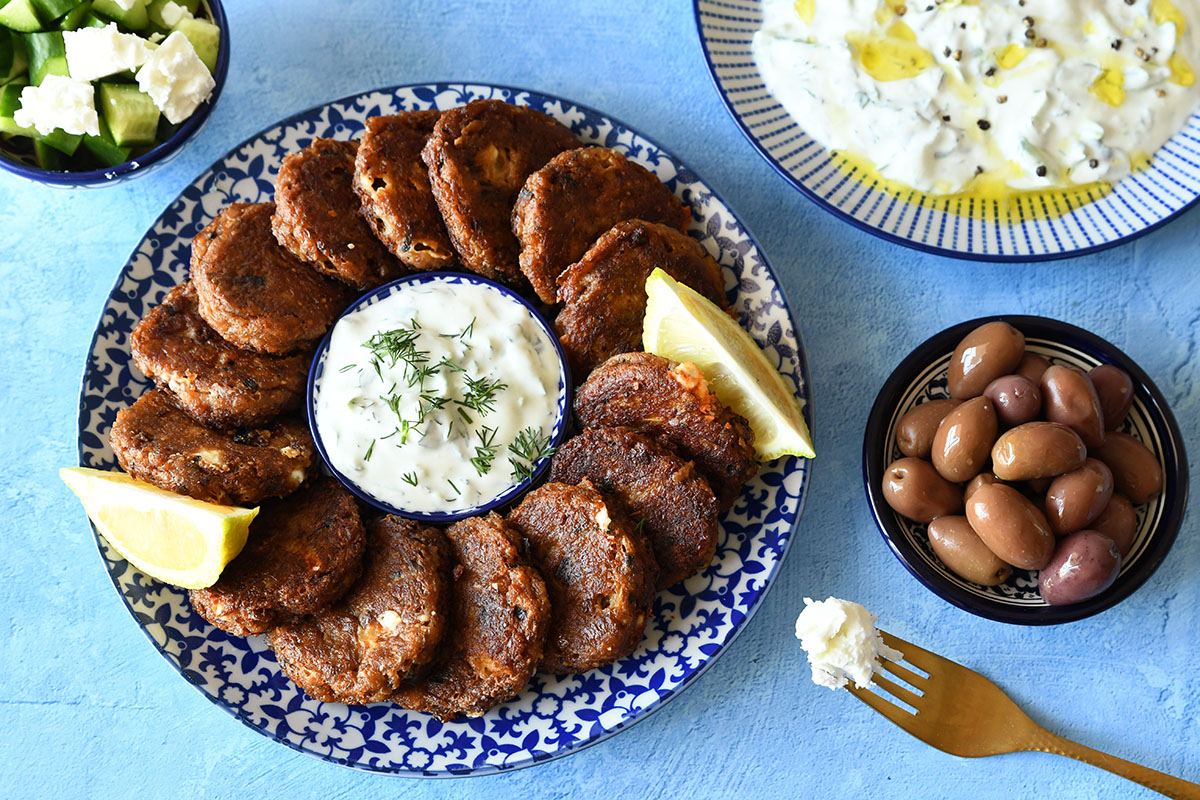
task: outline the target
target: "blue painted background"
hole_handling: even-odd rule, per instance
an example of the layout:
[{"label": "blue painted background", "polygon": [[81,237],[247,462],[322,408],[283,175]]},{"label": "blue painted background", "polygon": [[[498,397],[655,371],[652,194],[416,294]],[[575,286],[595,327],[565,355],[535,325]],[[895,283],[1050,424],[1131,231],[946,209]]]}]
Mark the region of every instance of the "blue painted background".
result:
[{"label": "blue painted background", "polygon": [[[1135,243],[1087,258],[1040,265],[989,265],[944,260],[887,245],[831,218],[795,192],[758,157],[728,117],[705,71],[689,3],[682,0],[413,1],[229,0],[233,50],[226,91],[201,137],[162,170],[114,188],[76,193],[37,187],[0,174],[0,506],[5,545],[0,560],[0,796],[7,797],[504,797],[622,796],[844,798],[1140,798],[1154,795],[1108,774],[1046,754],[1023,754],[973,761],[946,756],[907,736],[848,695],[812,686],[792,625],[804,596],[836,595],[864,602],[894,632],[994,677],[1036,720],[1069,737],[1200,783],[1200,672],[1195,655],[1200,619],[1200,546],[1191,512],[1166,563],[1136,595],[1097,618],[1039,630],[987,622],[952,608],[919,586],[887,551],[870,519],[859,477],[861,438],[869,405],[897,358],[938,329],[975,316],[1013,311],[1054,316],[1093,330],[1138,360],[1172,403],[1191,453],[1200,453],[1200,392],[1195,361],[1200,340],[1200,210]],[[721,192],[756,235],[783,280],[805,336],[815,387],[818,460],[806,511],[779,580],[748,629],[717,664],[679,699],[634,728],[570,758],[496,778],[417,783],[360,774],[291,752],[245,728],[196,693],[155,653],[114,595],[79,505],[56,477],[57,467],[74,464],[77,381],[99,309],[115,275],[141,234],[192,177],[242,139],[301,108],[376,86],[441,79],[469,79],[537,88],[585,103],[627,121],[674,152]]]}]

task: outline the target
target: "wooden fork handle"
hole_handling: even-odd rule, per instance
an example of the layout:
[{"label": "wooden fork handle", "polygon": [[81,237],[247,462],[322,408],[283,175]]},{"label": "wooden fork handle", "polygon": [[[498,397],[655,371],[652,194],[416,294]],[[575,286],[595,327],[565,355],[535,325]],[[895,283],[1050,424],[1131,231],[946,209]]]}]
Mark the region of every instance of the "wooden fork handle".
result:
[{"label": "wooden fork handle", "polygon": [[1043,730],[1044,735],[1037,737],[1037,742],[1029,749],[1063,755],[1095,766],[1147,787],[1168,797],[1178,800],[1200,800],[1200,785],[1177,778],[1172,776],[1085,746]]}]

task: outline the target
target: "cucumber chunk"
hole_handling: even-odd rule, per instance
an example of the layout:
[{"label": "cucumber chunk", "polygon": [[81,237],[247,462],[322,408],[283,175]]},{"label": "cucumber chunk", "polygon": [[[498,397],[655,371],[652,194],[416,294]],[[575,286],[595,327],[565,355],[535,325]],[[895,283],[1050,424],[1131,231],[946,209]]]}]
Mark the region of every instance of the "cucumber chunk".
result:
[{"label": "cucumber chunk", "polygon": [[28,67],[27,53],[24,41],[21,35],[8,29],[0,28],[0,83],[5,83],[23,73]]},{"label": "cucumber chunk", "polygon": [[59,128],[55,128],[50,134],[44,135],[38,137],[41,142],[69,156],[73,155],[78,148],[83,138],[83,134],[69,134]]},{"label": "cucumber chunk", "polygon": [[33,143],[34,150],[37,162],[40,167],[45,170],[58,171],[65,169],[65,156],[58,150],[50,146],[40,139],[35,139]]},{"label": "cucumber chunk", "polygon": [[215,73],[220,41],[220,28],[209,21],[197,18],[181,20],[173,30],[184,34],[191,43],[198,56],[208,69],[210,73]]},{"label": "cucumber chunk", "polygon": [[21,107],[20,96],[22,90],[26,84],[22,79],[11,82],[0,88],[0,135],[34,137],[38,135],[36,129],[32,127],[22,127],[15,122],[14,114]]},{"label": "cucumber chunk", "polygon": [[56,20],[72,10],[79,2],[79,0],[31,0],[34,6],[40,19],[48,21]]},{"label": "cucumber chunk", "polygon": [[101,117],[111,132],[113,142],[119,146],[154,144],[160,113],[153,100],[134,85],[102,82],[99,86],[99,100],[98,107]]},{"label": "cucumber chunk", "polygon": [[146,0],[134,0],[133,5],[127,10],[123,8],[114,0],[93,0],[92,7],[94,12],[115,21],[122,28],[137,31],[146,28],[149,23],[146,4]]},{"label": "cucumber chunk", "polygon": [[45,76],[51,74],[69,76],[62,35],[60,31],[51,31],[36,33],[24,34],[23,38],[27,53],[30,81],[31,85],[40,85]]},{"label": "cucumber chunk", "polygon": [[93,10],[90,9],[85,15],[80,26],[81,27],[102,28],[107,27],[108,21],[97,15]]},{"label": "cucumber chunk", "polygon": [[60,25],[61,29],[65,31],[71,31],[76,30],[83,26],[85,19],[91,10],[91,6],[89,2],[82,2],[77,5],[62,18]]},{"label": "cucumber chunk", "polygon": [[129,160],[131,148],[116,145],[108,128],[102,118],[100,122],[100,136],[84,135],[83,140],[83,145],[86,150],[99,161],[106,166],[116,166]]},{"label": "cucumber chunk", "polygon": [[10,0],[0,7],[0,25],[17,31],[27,33],[41,30],[43,26],[32,0]]},{"label": "cucumber chunk", "polygon": [[33,85],[39,85],[47,74],[69,76],[62,34],[59,30],[39,33],[24,34],[24,42],[26,47],[29,65],[30,81]]}]

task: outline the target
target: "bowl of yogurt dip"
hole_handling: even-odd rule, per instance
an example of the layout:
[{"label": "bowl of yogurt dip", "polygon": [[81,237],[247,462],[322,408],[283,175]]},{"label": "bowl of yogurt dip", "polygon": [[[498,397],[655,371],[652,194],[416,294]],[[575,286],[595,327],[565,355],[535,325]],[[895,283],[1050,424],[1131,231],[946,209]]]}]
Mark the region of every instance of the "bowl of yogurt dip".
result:
[{"label": "bowl of yogurt dip", "polygon": [[902,0],[695,0],[697,24],[712,76],[731,114],[760,153],[796,188],[839,217],[887,240],[939,254],[983,260],[1040,260],[1081,254],[1126,241],[1168,222],[1200,198],[1194,142],[1200,131],[1200,87],[1193,69],[1200,68],[1200,0],[947,0],[913,3]]},{"label": "bowl of yogurt dip", "polygon": [[513,501],[538,478],[566,433],[571,387],[566,359],[549,324],[529,303],[507,287],[478,276],[445,272],[424,272],[401,278],[364,295],[339,318],[318,348],[309,375],[306,409],[317,449],[331,472],[362,500],[392,514],[433,523],[446,523],[492,510]]}]

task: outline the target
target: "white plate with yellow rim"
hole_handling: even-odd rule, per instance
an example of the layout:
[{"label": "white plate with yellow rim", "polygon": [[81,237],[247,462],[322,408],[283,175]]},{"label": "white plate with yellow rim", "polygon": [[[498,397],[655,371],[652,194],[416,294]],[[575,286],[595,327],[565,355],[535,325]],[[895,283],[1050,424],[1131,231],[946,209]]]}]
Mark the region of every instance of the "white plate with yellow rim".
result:
[{"label": "white plate with yellow rim", "polygon": [[809,136],[768,90],[755,63],[750,43],[762,23],[762,0],[693,0],[697,28],[710,73],[729,112],[755,148],[785,179],[820,206],[857,227],[889,241],[939,255],[986,261],[1037,261],[1081,255],[1126,242],[1158,228],[1183,213],[1200,198],[1200,115],[1193,113],[1184,127],[1155,154],[1152,162],[1103,193],[1095,191],[1031,197],[1012,204],[954,196],[938,198],[908,189],[898,190],[835,155]]}]

